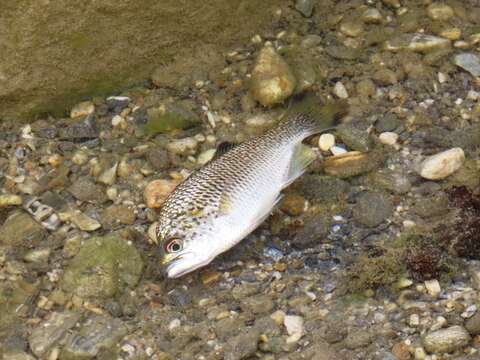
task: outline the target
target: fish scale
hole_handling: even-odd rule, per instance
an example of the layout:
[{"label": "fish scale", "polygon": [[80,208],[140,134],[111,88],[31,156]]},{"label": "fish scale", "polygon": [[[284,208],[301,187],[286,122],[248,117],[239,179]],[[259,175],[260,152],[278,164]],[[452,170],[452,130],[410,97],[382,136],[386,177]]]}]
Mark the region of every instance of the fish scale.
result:
[{"label": "fish scale", "polygon": [[[313,159],[310,152],[307,157],[301,141],[305,138],[331,125],[345,111],[339,103],[327,105],[317,114],[301,114],[289,118],[260,136],[246,141],[212,160],[202,168],[194,172],[170,194],[160,212],[157,231],[163,263],[168,264],[167,271],[169,277],[178,277],[208,263],[219,254],[231,248],[257,227],[269,214],[280,198],[280,191],[301,174]],[[169,252],[165,246],[174,241],[181,250]]]}]

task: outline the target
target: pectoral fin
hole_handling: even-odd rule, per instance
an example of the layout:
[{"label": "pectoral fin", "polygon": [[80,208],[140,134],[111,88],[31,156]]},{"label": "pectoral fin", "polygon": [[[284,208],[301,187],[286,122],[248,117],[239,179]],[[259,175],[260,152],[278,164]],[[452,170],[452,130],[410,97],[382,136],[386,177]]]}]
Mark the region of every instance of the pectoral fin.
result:
[{"label": "pectoral fin", "polygon": [[316,159],[316,155],[314,151],[309,147],[301,143],[299,143],[295,148],[289,165],[287,173],[284,180],[283,188],[288,186],[296,179],[303,174],[308,166]]}]

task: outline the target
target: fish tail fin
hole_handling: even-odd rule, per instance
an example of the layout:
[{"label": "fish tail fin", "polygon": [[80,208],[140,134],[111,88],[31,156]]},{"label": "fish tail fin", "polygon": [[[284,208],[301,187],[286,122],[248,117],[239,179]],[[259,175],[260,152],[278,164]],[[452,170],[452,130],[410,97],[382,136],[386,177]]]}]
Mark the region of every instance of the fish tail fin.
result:
[{"label": "fish tail fin", "polygon": [[312,94],[307,94],[293,100],[290,104],[287,113],[287,120],[285,121],[285,125],[301,133],[305,133],[307,136],[333,128],[338,125],[340,121],[348,112],[348,103],[344,100],[329,102],[323,105],[319,104],[317,97]]}]

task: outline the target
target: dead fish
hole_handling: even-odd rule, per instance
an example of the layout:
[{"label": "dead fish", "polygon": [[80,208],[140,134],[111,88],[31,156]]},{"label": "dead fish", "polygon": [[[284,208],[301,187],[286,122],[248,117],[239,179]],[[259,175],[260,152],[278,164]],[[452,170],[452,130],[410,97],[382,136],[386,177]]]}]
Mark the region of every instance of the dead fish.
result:
[{"label": "dead fish", "polygon": [[335,102],[320,107],[310,99],[292,107],[293,114],[277,126],[258,137],[251,139],[232,148],[228,146],[218,150],[216,155],[211,161],[188,177],[169,195],[160,212],[158,226],[156,232],[162,264],[166,266],[166,273],[169,278],[176,278],[191,272],[210,263],[215,257],[233,247],[261,224],[269,215],[281,197],[281,191],[301,175],[315,158],[315,153],[307,146],[302,144],[302,140],[312,135],[334,126],[339,119],[346,114],[346,102]]}]

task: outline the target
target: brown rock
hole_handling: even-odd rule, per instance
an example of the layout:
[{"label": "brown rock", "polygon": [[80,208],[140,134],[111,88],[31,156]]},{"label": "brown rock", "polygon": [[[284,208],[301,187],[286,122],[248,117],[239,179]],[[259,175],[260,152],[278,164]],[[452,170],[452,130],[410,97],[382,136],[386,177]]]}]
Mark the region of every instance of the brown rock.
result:
[{"label": "brown rock", "polygon": [[175,188],[179,182],[175,180],[158,179],[150,182],[146,187],[144,191],[144,200],[148,208],[160,208],[168,196]]}]

